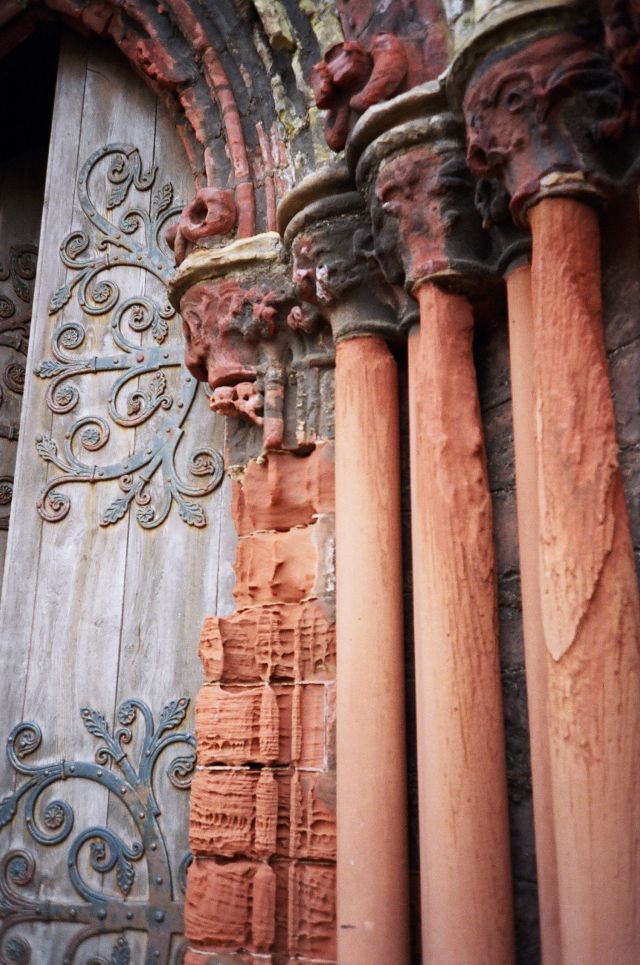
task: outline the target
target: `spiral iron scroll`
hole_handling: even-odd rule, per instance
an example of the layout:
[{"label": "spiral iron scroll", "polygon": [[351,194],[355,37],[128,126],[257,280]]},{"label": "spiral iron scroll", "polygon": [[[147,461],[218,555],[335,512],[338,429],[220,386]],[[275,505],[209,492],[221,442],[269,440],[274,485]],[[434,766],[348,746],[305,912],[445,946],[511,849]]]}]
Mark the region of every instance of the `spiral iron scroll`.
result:
[{"label": "spiral iron scroll", "polygon": [[[91,155],[80,170],[77,195],[93,233],[75,229],[61,242],[60,260],[73,276],[57,289],[50,300],[49,315],[58,316],[75,298],[84,319],[78,321],[64,316],[51,334],[51,357],[42,360],[34,370],[40,378],[50,380],[46,404],[55,415],[64,416],[76,409],[82,395],[78,380],[108,372],[117,376],[108,394],[105,414],[85,415],[66,427],[62,445],[50,434],[42,433],[36,437],[36,449],[42,460],[60,471],[49,476],[36,503],[41,516],[50,523],[61,520],[70,512],[70,496],[61,488],[71,483],[99,483],[117,480],[121,492],[101,515],[100,524],[109,527],[125,517],[135,503],[137,523],[146,530],[160,526],[176,503],[182,521],[197,528],[206,525],[206,513],[198,500],[214,491],[223,478],[223,460],[219,452],[203,445],[190,454],[186,469],[193,482],[183,479],[176,466],[176,454],[199,387],[194,378],[182,367],[177,391],[169,389],[168,370],[182,366],[183,347],[179,336],[173,340],[179,319],[173,308],[146,293],[123,299],[117,281],[106,274],[116,268],[141,269],[165,285],[174,264],[162,236],[170,219],[178,215],[182,205],[175,205],[173,184],[165,183],[152,193],[149,211],[134,205],[112,220],[100,214],[90,197],[89,186],[97,180],[96,167],[109,158],[105,211],[115,213],[128,198],[132,188],[143,193],[153,190],[158,169],[145,170],[138,149],[126,144],[109,144]],[[104,449],[109,442],[112,424],[131,431],[153,419],[154,434],[148,435],[128,459],[96,465],[83,455]],[[83,356],[80,351],[87,338],[87,323],[96,324],[99,316],[107,319],[113,354]],[[160,480],[160,496],[152,496],[150,484],[154,477]]]},{"label": "spiral iron scroll", "polygon": [[[28,894],[29,886],[36,884],[37,873],[35,857],[25,849],[9,850],[0,860],[0,962],[27,965],[31,960],[30,943],[18,929],[29,922],[57,922],[77,926],[60,955],[61,965],[76,965],[83,943],[102,934],[115,936],[110,961],[92,956],[84,965],[129,965],[131,956],[126,933],[138,931],[148,935],[144,965],[169,965],[173,936],[182,935],[184,876],[190,856],[184,856],[177,883],[174,879],[159,820],[161,811],[154,793],[153,773],[162,753],[173,744],[186,745],[186,751],[172,760],[166,771],[174,787],[187,789],[195,764],[195,739],[192,733],[177,730],[185,717],[190,699],[184,697],[170,701],[163,709],[156,725],[149,707],[140,699],[125,700],[116,714],[120,726],[112,736],[104,716],[94,709],[83,708],[80,715],[88,732],[101,741],[93,763],[63,760],[52,763],[30,765],[25,760],[39,749],[43,737],[37,724],[24,721],[15,727],[8,738],[7,755],[14,770],[25,779],[15,792],[0,800],[0,844],[3,827],[7,829],[22,816],[25,828],[38,846],[53,847],[68,841],[74,828],[74,811],[65,800],[42,800],[46,791],[61,780],[87,780],[101,785],[125,808],[131,818],[135,839],[129,843],[108,827],[90,827],[76,834],[68,848],[66,865],[71,883],[79,899],[74,902],[44,900]],[[145,728],[137,766],[124,750],[133,738],[132,725],[141,719]],[[144,860],[148,874],[148,897],[137,899],[135,891],[137,869]],[[81,858],[104,878],[105,888],[93,888],[81,873]]]},{"label": "spiral iron scroll", "polygon": [[[37,248],[30,244],[10,245],[0,264],[0,438],[16,444],[19,434],[19,421],[20,403],[24,388],[26,359],[31,319],[31,306],[37,259]],[[8,530],[11,503],[13,495],[13,474],[0,475],[0,530]],[[10,456],[5,450],[4,468],[12,471],[15,460],[15,448]]]}]

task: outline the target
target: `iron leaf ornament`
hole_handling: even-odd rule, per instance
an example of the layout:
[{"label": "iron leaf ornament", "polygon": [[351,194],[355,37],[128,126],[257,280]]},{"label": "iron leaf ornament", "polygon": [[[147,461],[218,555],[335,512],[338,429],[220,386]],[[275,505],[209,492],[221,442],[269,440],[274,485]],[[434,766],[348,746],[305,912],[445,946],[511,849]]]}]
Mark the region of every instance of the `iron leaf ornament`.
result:
[{"label": "iron leaf ornament", "polygon": [[[43,736],[37,724],[24,721],[15,727],[8,738],[7,755],[14,770],[25,779],[14,792],[0,801],[0,839],[19,818],[36,845],[47,847],[59,846],[71,840],[67,853],[66,868],[78,901],[45,900],[27,892],[38,876],[34,854],[23,848],[8,850],[0,860],[0,962],[27,965],[31,960],[30,943],[18,930],[21,924],[45,921],[77,926],[61,952],[60,965],[77,965],[82,946],[90,939],[103,934],[117,935],[110,959],[92,956],[85,965],[126,965],[132,960],[126,932],[140,932],[148,936],[144,965],[169,965],[173,939],[182,934],[184,877],[190,855],[185,856],[175,881],[159,819],[162,813],[154,791],[154,774],[161,754],[176,743],[187,747],[187,752],[170,760],[166,773],[175,788],[188,789],[195,764],[195,735],[178,730],[186,715],[190,699],[182,697],[167,703],[155,724],[151,709],[140,699],[130,699],[120,705],[117,715],[119,726],[112,735],[104,715],[92,708],[82,708],[80,717],[89,733],[100,741],[93,763],[66,760],[32,765],[25,760],[39,749]],[[94,826],[77,832],[73,808],[64,800],[48,800],[47,790],[68,779],[99,783],[129,814],[134,839],[128,842],[111,828]],[[133,726],[142,721],[144,731],[136,764],[125,749],[133,740]],[[138,868],[146,862],[148,896],[136,896]],[[81,870],[87,864],[105,881],[102,888],[88,883]]]},{"label": "iron leaf ornament", "polygon": [[[206,514],[200,500],[217,488],[223,477],[223,459],[219,452],[203,445],[191,453],[186,468],[189,479],[183,478],[176,465],[176,456],[199,386],[182,364],[183,349],[179,333],[179,317],[170,304],[146,293],[124,298],[112,273],[114,269],[142,270],[165,286],[173,267],[173,259],[161,239],[168,222],[180,213],[182,204],[174,204],[174,186],[169,182],[152,191],[149,209],[133,205],[111,220],[99,213],[88,190],[98,179],[96,168],[108,159],[105,209],[113,216],[128,199],[132,188],[144,193],[153,190],[158,169],[145,170],[138,150],[130,145],[114,143],[97,150],[83,165],[78,180],[78,200],[92,231],[74,230],[60,244],[60,258],[71,275],[52,295],[48,314],[56,318],[75,298],[82,320],[65,317],[55,326],[50,339],[51,357],[39,361],[34,373],[49,383],[45,401],[56,417],[71,414],[81,400],[82,379],[110,373],[112,379],[105,412],[80,417],[66,427],[62,444],[47,432],[36,436],[37,455],[58,472],[50,473],[36,503],[41,516],[50,523],[64,519],[72,506],[66,487],[71,483],[117,482],[121,492],[102,513],[100,524],[106,527],[120,522],[135,505],[135,519],[145,530],[160,526],[176,503],[181,520],[197,529],[206,525]],[[107,448],[114,424],[135,434],[135,448],[130,458],[98,464],[86,456]],[[109,349],[103,354],[83,354],[82,347],[89,341],[88,328],[99,316],[107,319]],[[179,369],[178,387],[173,389],[167,376],[172,369]],[[137,429],[149,422],[152,432],[136,433]],[[160,482],[152,494],[152,480]]]}]

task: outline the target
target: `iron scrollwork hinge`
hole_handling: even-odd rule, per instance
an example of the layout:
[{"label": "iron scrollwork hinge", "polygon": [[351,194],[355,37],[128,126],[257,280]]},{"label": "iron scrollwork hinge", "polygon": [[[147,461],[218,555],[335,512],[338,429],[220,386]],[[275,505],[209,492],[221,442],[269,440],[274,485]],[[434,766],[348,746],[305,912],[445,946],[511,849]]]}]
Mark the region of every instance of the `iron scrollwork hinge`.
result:
[{"label": "iron scrollwork hinge", "polygon": [[[20,892],[36,879],[36,860],[26,848],[11,849],[0,860],[0,964],[25,965],[32,960],[29,940],[15,931],[19,925],[32,922],[64,923],[78,926],[60,954],[60,965],[75,964],[80,946],[93,937],[105,934],[117,935],[109,961],[93,956],[85,965],[130,965],[131,954],[126,932],[141,932],[147,935],[146,965],[169,965],[173,940],[182,934],[185,877],[190,855],[184,856],[176,883],[159,820],[161,813],[153,787],[154,771],[160,756],[171,744],[187,745],[187,752],[173,758],[166,771],[171,783],[179,789],[188,789],[195,764],[195,735],[177,729],[185,717],[190,699],[184,697],[170,701],[163,709],[156,725],[149,707],[139,699],[126,700],[117,711],[119,727],[112,736],[104,716],[94,709],[83,708],[80,715],[88,732],[103,742],[96,751],[94,763],[64,760],[31,766],[24,761],[40,747],[42,736],[39,726],[31,722],[18,723],[8,738],[7,755],[14,770],[27,779],[13,793],[0,800],[0,842],[3,828],[9,828],[23,812],[24,827],[36,844],[48,847],[64,844],[72,833],[75,818],[73,809],[65,800],[40,801],[44,792],[60,780],[85,779],[104,787],[127,811],[135,829],[131,844],[109,827],[92,826],[76,834],[68,850],[66,864],[71,884],[79,901],[43,900]],[[92,886],[81,873],[81,855],[95,873],[115,879],[115,894]],[[141,717],[144,724],[144,735],[135,767],[125,749],[134,737],[132,726]],[[149,892],[147,898],[135,898],[136,868],[145,859]]]},{"label": "iron scrollwork hinge", "polygon": [[[174,187],[169,181],[153,192],[148,211],[142,206],[128,208],[113,222],[98,212],[88,189],[97,179],[95,168],[108,158],[106,212],[114,212],[127,200],[132,188],[142,193],[149,192],[155,184],[157,169],[144,170],[139,151],[130,145],[114,143],[95,151],[82,166],[78,181],[78,195],[81,207],[94,232],[74,230],[61,242],[60,260],[74,275],[56,290],[50,300],[49,315],[57,316],[75,299],[84,319],[78,322],[65,316],[53,331],[50,342],[52,357],[39,361],[34,374],[51,382],[46,395],[48,408],[57,416],[73,412],[82,397],[75,380],[107,372],[115,376],[106,401],[106,414],[84,415],[67,427],[62,447],[50,434],[42,432],[36,439],[36,450],[43,461],[60,470],[46,481],[36,505],[45,521],[61,521],[70,511],[70,498],[60,487],[73,483],[98,483],[117,480],[122,494],[109,505],[100,518],[101,526],[113,525],[126,516],[135,503],[137,523],[145,529],[155,528],[166,519],[175,501],[182,521],[197,528],[206,526],[205,510],[196,500],[213,492],[224,478],[222,454],[206,446],[197,447],[188,460],[187,473],[204,483],[186,481],[176,467],[176,456],[199,386],[182,365],[183,348],[180,336],[169,338],[180,319],[166,299],[161,303],[174,260],[162,236],[170,219],[180,214],[182,205],[174,205]],[[113,425],[134,431],[155,417],[151,430],[135,433],[135,449],[130,457],[103,464],[88,462],[78,453],[94,453],[107,447]],[[117,280],[104,273],[128,269],[146,272],[145,292],[123,299]],[[92,355],[77,354],[85,342],[101,346],[109,339],[114,347]],[[106,330],[91,331],[99,315],[108,320]],[[150,485],[154,477],[160,484],[153,497]],[[167,378],[175,368],[180,368],[179,379]],[[149,294],[155,285],[159,295]]]}]

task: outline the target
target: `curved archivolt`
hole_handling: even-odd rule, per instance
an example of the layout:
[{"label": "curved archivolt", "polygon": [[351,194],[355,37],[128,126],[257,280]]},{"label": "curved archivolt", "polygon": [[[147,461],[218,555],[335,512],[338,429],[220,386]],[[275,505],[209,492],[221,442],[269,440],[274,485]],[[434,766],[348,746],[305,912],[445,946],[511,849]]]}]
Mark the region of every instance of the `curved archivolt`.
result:
[{"label": "curved archivolt", "polygon": [[275,210],[278,199],[299,179],[328,157],[321,124],[307,80],[311,67],[331,45],[343,39],[339,21],[329,2],[306,3],[301,0],[256,0],[244,3],[222,0],[204,6],[194,0],[167,0],[160,6],[151,0],[130,0],[123,4],[114,0],[29,0],[0,12],[0,57],[22,40],[43,19],[59,18],[77,29],[109,39],[119,47],[135,69],[154,90],[173,117],[190,162],[196,187],[208,185],[233,189],[242,216],[238,234],[243,237],[275,228]]}]

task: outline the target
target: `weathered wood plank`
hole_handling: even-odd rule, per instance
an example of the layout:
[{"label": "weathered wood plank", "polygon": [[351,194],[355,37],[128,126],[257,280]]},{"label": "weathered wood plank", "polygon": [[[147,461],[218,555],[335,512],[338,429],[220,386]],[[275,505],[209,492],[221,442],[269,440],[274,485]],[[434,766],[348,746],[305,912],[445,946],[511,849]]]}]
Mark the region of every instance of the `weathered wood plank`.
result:
[{"label": "weathered wood plank", "polygon": [[[129,522],[127,563],[118,685],[118,704],[132,696],[143,696],[157,717],[169,699],[185,696],[193,699],[201,681],[198,641],[203,618],[215,605],[217,584],[219,531],[226,504],[224,494],[219,491],[201,500],[208,521],[204,528],[189,527],[180,518],[175,506],[159,529],[143,530],[132,515]],[[176,887],[179,865],[188,848],[188,794],[171,786],[165,770],[172,754],[168,751],[156,775],[155,791],[162,810],[161,821],[171,862],[173,880]],[[158,109],[154,161],[158,167],[157,186],[173,183],[175,199],[188,200],[193,187],[184,152],[171,123]],[[199,389],[186,426],[177,461],[179,473],[195,485],[202,481],[186,472],[187,456],[198,446],[222,447],[222,420],[211,416],[203,390]],[[145,448],[157,430],[158,418],[151,419],[136,430],[136,449]],[[190,377],[182,366],[169,371],[167,393],[176,400],[181,381]],[[144,294],[161,302],[167,299],[163,285],[147,275]],[[180,318],[169,320],[170,330],[166,343],[181,346]],[[112,807],[109,817],[110,826],[124,830],[120,808]],[[180,729],[193,729],[193,707]],[[142,958],[142,942],[131,939],[132,950]],[[142,877],[135,887],[143,890],[147,884]],[[157,501],[159,486],[149,487]],[[185,748],[177,747],[173,754],[184,754]],[[142,337],[143,347],[151,339]]]},{"label": "weathered wood plank", "polygon": [[[228,482],[202,500],[208,523],[202,529],[184,524],[175,506],[160,527],[144,530],[135,519],[135,509],[113,526],[100,526],[101,515],[121,492],[115,482],[61,486],[71,499],[71,510],[61,522],[43,522],[35,506],[48,469],[35,450],[35,436],[52,435],[59,449],[79,418],[99,415],[110,424],[108,445],[96,451],[75,448],[82,460],[102,466],[127,459],[150,443],[165,415],[163,408],[135,429],[120,427],[107,414],[108,397],[116,376],[107,371],[74,376],[81,397],[70,413],[52,415],[45,398],[50,383],[32,374],[40,361],[52,357],[51,335],[62,323],[81,322],[85,329],[83,345],[64,348],[69,357],[118,355],[111,332],[112,311],[88,313],[74,295],[59,311],[49,315],[50,294],[75,274],[60,263],[58,246],[70,229],[93,232],[82,211],[75,184],[87,156],[109,142],[123,142],[139,149],[143,170],[158,164],[157,180],[151,192],[131,186],[126,203],[109,209],[104,160],[91,177],[88,188],[99,212],[115,225],[132,205],[149,214],[153,191],[171,179],[177,197],[187,201],[193,189],[187,163],[173,128],[150,94],[115,51],[70,39],[63,45],[54,113],[32,339],[29,358],[14,518],[9,539],[9,563],[0,618],[0,691],[3,697],[2,736],[23,716],[39,721],[45,734],[39,760],[72,759],[91,761],[98,742],[82,726],[80,707],[92,707],[101,712],[114,732],[116,707],[132,696],[146,701],[156,718],[170,698],[195,695],[201,677],[197,650],[200,627],[206,613],[233,610],[231,564],[236,548],[230,520]],[[103,788],[85,781],[68,781],[55,792],[76,809],[75,833],[91,825],[107,825],[130,846],[137,836],[121,804],[110,800]],[[159,767],[156,785],[174,876],[187,844],[188,795],[171,787],[164,773],[169,751]],[[201,485],[204,479],[188,475],[188,455],[201,446],[222,449],[222,422],[211,417],[203,391],[199,388],[177,456],[177,469],[192,485]],[[39,894],[43,898],[68,899],[74,894],[63,869],[70,840],[59,849],[38,849]],[[104,274],[120,286],[120,301],[140,295],[166,300],[162,284],[137,267],[111,268]],[[62,932],[54,926],[24,929],[32,944],[32,960],[47,965],[60,962]],[[27,833],[13,826],[0,832],[0,855],[11,845],[33,846]],[[119,409],[135,404],[134,390],[149,391],[152,372],[126,385]],[[188,374],[176,366],[167,370],[166,394],[177,404],[177,386]],[[96,890],[113,891],[115,882],[89,871],[85,856],[81,872]],[[83,952],[111,957],[112,937],[90,941]],[[142,861],[136,863],[135,897],[143,896],[148,890]],[[13,784],[14,776],[0,761],[0,799]],[[127,328],[127,336],[143,350],[153,343],[148,330],[137,335]],[[132,961],[143,961],[144,941],[131,936]],[[126,752],[137,762],[141,721]],[[180,339],[178,317],[165,344],[177,345]],[[148,485],[153,498],[159,496],[158,478]]]},{"label": "weathered wood plank", "polygon": [[[22,429],[16,464],[16,483],[6,555],[10,565],[6,567],[0,615],[0,685],[2,689],[3,729],[7,731],[22,718],[33,619],[38,584],[37,580],[42,522],[34,509],[43,473],[35,471],[33,442],[36,432],[42,429],[41,416],[47,417],[46,427],[50,427],[51,421],[43,407],[43,385],[32,375],[35,364],[43,354],[49,292],[55,287],[59,270],[57,259],[48,257],[47,248],[50,239],[71,227],[78,147],[78,128],[83,106],[83,91],[65,92],[63,78],[69,70],[79,72],[86,68],[86,53],[80,49],[64,47],[60,57],[60,69],[55,100],[61,105],[59,126],[60,136],[51,143],[41,232],[40,255],[34,295],[34,318],[27,361],[27,373],[23,403]],[[14,776],[3,755],[0,759],[0,787],[4,790],[13,786]],[[72,177],[60,178],[60,171],[72,172]]]}]

